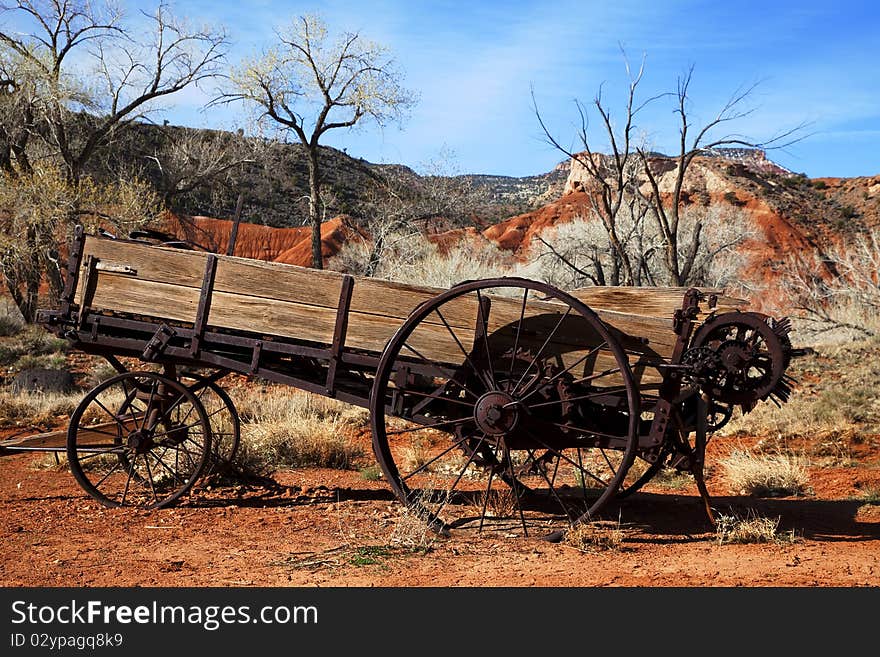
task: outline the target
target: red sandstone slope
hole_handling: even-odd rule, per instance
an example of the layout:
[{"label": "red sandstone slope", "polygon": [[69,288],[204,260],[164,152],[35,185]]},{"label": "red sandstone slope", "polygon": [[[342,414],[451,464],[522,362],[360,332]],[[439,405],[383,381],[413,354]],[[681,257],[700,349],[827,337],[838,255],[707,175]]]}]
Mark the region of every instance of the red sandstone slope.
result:
[{"label": "red sandstone slope", "polygon": [[[749,240],[744,246],[753,259],[756,267],[768,265],[790,253],[818,248],[813,240],[788,218],[779,213],[764,201],[738,190],[735,203],[751,216],[756,235],[755,239]],[[574,191],[535,211],[516,216],[489,227],[481,235],[502,248],[524,255],[537,236],[558,225],[580,217],[589,216],[591,205],[589,195],[582,191]],[[708,196],[708,204],[732,204],[723,195],[713,193]]]},{"label": "red sandstone slope", "polygon": [[[291,228],[277,228],[249,223],[240,223],[233,255],[301,266],[312,266],[310,226]],[[193,217],[168,217],[164,220],[162,228],[179,239],[184,239],[199,245],[213,252],[226,253],[233,225],[233,221],[197,216]],[[337,253],[344,243],[356,235],[363,235],[346,216],[339,216],[323,223],[321,228],[322,254],[325,261]]]},{"label": "red sandstone slope", "polygon": [[[776,265],[796,253],[815,253],[860,226],[867,227],[880,225],[880,177],[853,179],[825,179],[818,183],[776,167],[761,152],[750,158],[699,157],[694,160],[685,179],[684,203],[707,206],[735,206],[745,214],[754,237],[744,242],[740,249],[744,256],[744,275],[756,282],[773,283]],[[563,196],[537,210],[512,217],[482,231],[482,236],[500,247],[525,257],[537,236],[562,223],[590,215],[592,207],[590,195],[595,188],[581,167],[573,165]],[[675,165],[673,160],[658,161],[659,185],[662,194],[671,193]],[[441,236],[445,244],[451,243],[457,235],[454,231]]]}]

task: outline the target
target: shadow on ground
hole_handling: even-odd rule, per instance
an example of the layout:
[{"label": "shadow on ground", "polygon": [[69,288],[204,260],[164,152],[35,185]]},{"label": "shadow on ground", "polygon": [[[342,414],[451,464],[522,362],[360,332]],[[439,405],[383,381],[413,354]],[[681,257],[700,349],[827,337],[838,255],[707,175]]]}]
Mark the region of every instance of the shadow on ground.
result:
[{"label": "shadow on ground", "polygon": [[[822,500],[807,498],[756,498],[740,496],[712,497],[712,507],[716,518],[721,514],[743,518],[758,516],[779,519],[779,531],[793,530],[796,536],[818,541],[867,541],[880,539],[880,513],[876,513],[874,521],[859,519],[859,510],[867,504],[858,500]],[[662,494],[640,492],[608,508],[604,515],[609,518],[620,518],[621,523],[642,530],[645,534],[665,536],[668,542],[680,542],[714,530],[707,517],[701,499],[697,496]]]}]

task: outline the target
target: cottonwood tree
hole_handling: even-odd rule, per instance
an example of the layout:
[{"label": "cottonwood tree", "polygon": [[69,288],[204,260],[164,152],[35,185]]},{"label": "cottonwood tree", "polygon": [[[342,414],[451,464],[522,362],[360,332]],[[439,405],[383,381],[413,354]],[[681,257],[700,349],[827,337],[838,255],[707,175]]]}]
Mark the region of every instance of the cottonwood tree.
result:
[{"label": "cottonwood tree", "polygon": [[[423,247],[427,242],[426,234],[472,225],[475,217],[485,202],[484,196],[468,177],[459,175],[454,153],[444,148],[436,157],[421,165],[419,174],[405,167],[395,166],[382,167],[379,172],[371,172],[371,183],[365,186],[352,213],[366,234],[365,241],[349,255],[348,271],[355,271],[361,275],[370,276],[387,273],[381,263],[390,256],[400,268],[423,257]],[[354,263],[360,257],[360,264]]]},{"label": "cottonwood tree", "polygon": [[[686,285],[705,250],[704,221],[688,222],[686,236],[682,214],[686,194],[685,183],[687,173],[695,158],[725,147],[782,148],[803,138],[804,123],[761,141],[723,131],[726,126],[750,115],[755,109],[747,105],[757,85],[737,89],[711,119],[700,125],[695,125],[691,117],[691,87],[693,67],[677,79],[676,91],[640,99],[639,88],[644,72],[644,61],[635,73],[626,61],[628,84],[625,102],[619,119],[603,97],[601,86],[591,105],[602,121],[598,136],[590,129],[589,108],[579,101],[575,101],[581,124],[578,136],[581,148],[578,152],[565,148],[551,132],[542,117],[533,96],[533,107],[547,141],[581,167],[586,175],[591,203],[605,230],[611,254],[611,275],[597,283],[630,285],[640,277],[636,272],[645,262],[634,264],[621,233],[621,217],[625,216],[635,227],[650,216],[659,234],[659,243],[653,242],[649,248],[662,251],[664,272],[657,284]],[[649,149],[644,140],[637,139],[636,117],[648,106],[671,97],[674,103],[674,111],[678,118],[678,139],[676,153],[670,156],[661,156]],[[604,139],[608,141],[610,153],[602,153],[595,146]],[[644,229],[630,230],[630,236],[644,235]]]},{"label": "cottonwood tree", "polygon": [[20,172],[26,175],[32,172],[30,142],[37,128],[36,116],[39,99],[42,92],[38,73],[31,61],[0,42],[0,169],[8,175],[17,176]]},{"label": "cottonwood tree", "polygon": [[33,322],[37,308],[39,288],[44,276],[55,299],[60,295],[62,285],[58,264],[58,241],[68,236],[72,220],[93,231],[100,225],[122,235],[156,217],[159,207],[157,197],[150,186],[137,179],[98,183],[86,176],[75,184],[69,181],[64,170],[47,163],[35,163],[29,175],[12,176],[5,173],[0,180],[0,271],[7,291],[27,322]]},{"label": "cottonwood tree", "polygon": [[[37,137],[44,141],[64,163],[66,177],[74,183],[81,177],[90,159],[120,131],[157,109],[158,101],[217,74],[225,53],[227,42],[225,32],[211,28],[193,28],[173,15],[167,4],[161,2],[152,13],[143,12],[138,24],[128,20],[114,3],[86,0],[19,0],[0,5],[0,17],[17,20],[20,27],[14,31],[7,26],[0,29],[1,60],[16,65],[13,76],[4,80],[6,93],[32,114],[23,116],[19,129],[25,129],[29,139]],[[26,171],[27,161],[13,148],[16,163]],[[16,131],[6,128],[5,137],[11,149]]]},{"label": "cottonwood tree", "polygon": [[277,33],[277,43],[261,55],[245,61],[229,75],[230,87],[216,102],[244,101],[257,109],[260,121],[271,123],[281,130],[293,133],[305,150],[308,166],[309,188],[309,218],[312,228],[312,261],[315,268],[323,268],[320,229],[323,211],[320,143],[327,131],[350,128],[369,120],[381,126],[401,120],[415,101],[415,94],[402,86],[402,77],[386,48],[364,38],[358,32],[345,32],[339,35],[330,35],[324,22],[316,16],[305,15],[297,18],[284,30]]},{"label": "cottonwood tree", "polygon": [[167,4],[162,4],[130,21],[110,0],[20,0],[0,4],[0,168],[3,172],[4,236],[0,258],[6,285],[26,319],[32,319],[36,304],[35,293],[44,274],[55,294],[61,278],[56,256],[59,239],[63,239],[73,223],[99,219],[112,227],[134,225],[118,218],[142,209],[141,222],[152,216],[152,196],[137,175],[107,175],[98,183],[87,171],[93,160],[136,121],[143,120],[160,107],[160,101],[218,73],[227,42],[222,30],[191,27],[173,16]]},{"label": "cottonwood tree", "polygon": [[[617,255],[608,242],[604,225],[593,216],[586,216],[559,225],[537,237],[530,250],[526,274],[567,290],[590,285],[606,285],[602,272],[611,271]],[[735,247],[756,236],[745,210],[722,205],[704,206],[691,204],[681,212],[682,233],[687,240],[694,234],[693,227],[697,222],[704,226],[701,242],[685,285],[714,287],[741,286],[740,277],[741,258],[733,257]],[[633,286],[653,286],[663,284],[666,272],[663,238],[655,222],[634,222],[631,215],[619,215],[617,227],[621,234],[621,243],[634,270]],[[689,251],[692,245],[684,240],[679,247]]]},{"label": "cottonwood tree", "polygon": [[[695,157],[726,147],[760,148],[765,150],[783,148],[803,138],[804,123],[776,134],[764,141],[758,141],[732,133],[718,134],[718,130],[753,113],[755,109],[747,105],[758,84],[736,90],[711,120],[701,125],[693,124],[689,114],[690,96],[689,91],[694,70],[691,66],[686,73],[678,78],[674,95],[675,111],[679,120],[679,137],[671,192],[667,194],[661,192],[659,164],[647,149],[639,147],[638,152],[644,174],[648,181],[650,190],[647,195],[651,212],[664,239],[665,263],[671,285],[685,285],[697,261],[704,239],[702,234],[705,224],[701,221],[694,222],[690,235],[686,238],[681,235],[681,225],[685,176]],[[690,243],[687,249],[679,249],[685,239]]]},{"label": "cottonwood tree", "polygon": [[535,113],[546,139],[558,150],[583,169],[589,182],[588,196],[594,215],[599,218],[605,230],[609,248],[613,256],[610,260],[610,270],[607,277],[596,252],[592,260],[595,273],[593,277],[596,285],[633,285],[636,278],[636,272],[621,234],[620,217],[627,213],[633,225],[645,217],[646,207],[639,192],[639,167],[635,150],[637,137],[635,120],[639,112],[657,97],[650,98],[641,102],[637,100],[637,89],[644,73],[644,59],[638,71],[633,72],[628,60],[624,57],[628,81],[628,86],[622,127],[617,128],[610,109],[603,99],[601,85],[593,101],[593,105],[601,120],[604,134],[608,140],[609,153],[596,152],[589,133],[589,110],[580,100],[574,100],[580,119],[579,138],[582,149],[578,153],[567,150],[553,135],[543,120],[532,90],[532,100]]}]

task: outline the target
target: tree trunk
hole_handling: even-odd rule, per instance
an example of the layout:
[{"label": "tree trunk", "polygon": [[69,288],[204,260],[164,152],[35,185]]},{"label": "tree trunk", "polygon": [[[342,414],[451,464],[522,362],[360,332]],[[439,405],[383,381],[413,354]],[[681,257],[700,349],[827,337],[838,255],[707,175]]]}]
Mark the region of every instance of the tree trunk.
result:
[{"label": "tree trunk", "polygon": [[43,254],[43,268],[49,288],[50,297],[53,302],[61,297],[63,292],[64,282],[62,277],[58,260],[57,253],[53,254],[46,250]]},{"label": "tree trunk", "polygon": [[5,142],[0,148],[0,168],[5,173],[11,177],[14,177],[16,173],[12,163],[12,148]]},{"label": "tree trunk", "polygon": [[384,250],[384,235],[380,234],[374,241],[373,247],[371,251],[367,266],[364,272],[364,276],[369,277],[373,277],[377,271],[382,258],[382,254]]},{"label": "tree trunk", "polygon": [[41,280],[40,255],[36,243],[36,230],[32,227],[28,227],[26,237],[28,248],[28,262],[24,268],[25,274],[25,293],[19,308],[26,322],[31,325],[35,320],[38,307],[39,284]]},{"label": "tree trunk", "polygon": [[309,202],[309,217],[312,230],[311,240],[312,252],[312,267],[316,269],[323,269],[322,247],[321,240],[321,185],[319,169],[318,152],[317,148],[307,147],[309,176],[309,187],[310,191]]}]

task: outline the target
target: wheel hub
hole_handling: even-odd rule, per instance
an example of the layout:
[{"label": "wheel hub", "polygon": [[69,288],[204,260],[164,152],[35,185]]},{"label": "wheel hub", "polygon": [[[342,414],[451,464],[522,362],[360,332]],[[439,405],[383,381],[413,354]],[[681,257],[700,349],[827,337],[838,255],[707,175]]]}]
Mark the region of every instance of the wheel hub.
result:
[{"label": "wheel hub", "polygon": [[519,418],[519,413],[514,399],[509,394],[499,391],[493,391],[484,394],[477,402],[474,408],[474,419],[479,429],[488,436],[500,436],[510,433],[515,427]]},{"label": "wheel hub", "polygon": [[719,349],[719,354],[721,361],[729,372],[737,372],[743,369],[746,364],[750,362],[750,356],[747,345],[734,341],[730,341],[721,345]]},{"label": "wheel hub", "polygon": [[152,435],[139,430],[129,434],[127,440],[127,445],[134,453],[141,454],[148,452],[153,445]]}]

